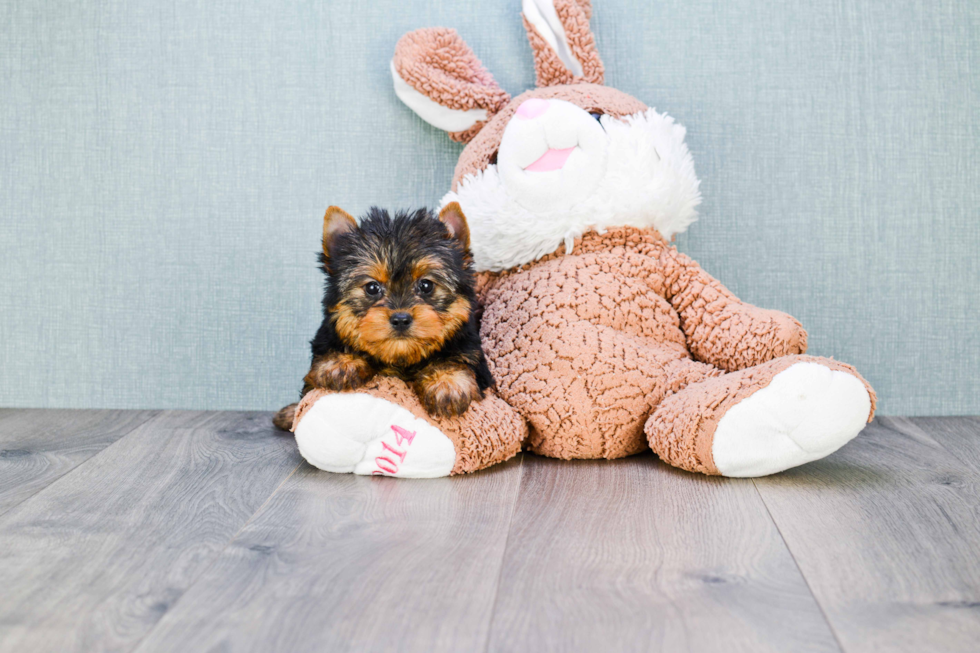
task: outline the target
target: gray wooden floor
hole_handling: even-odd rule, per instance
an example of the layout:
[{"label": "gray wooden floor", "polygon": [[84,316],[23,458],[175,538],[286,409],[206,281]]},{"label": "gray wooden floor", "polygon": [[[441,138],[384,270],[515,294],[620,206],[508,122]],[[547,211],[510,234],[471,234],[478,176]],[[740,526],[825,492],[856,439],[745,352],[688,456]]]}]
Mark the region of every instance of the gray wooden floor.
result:
[{"label": "gray wooden floor", "polygon": [[425,651],[980,651],[980,418],[879,418],[855,441],[830,458],[781,475],[753,481],[701,477],[668,468],[649,454],[614,462],[560,462],[527,455],[488,471],[463,478],[415,481],[330,475],[303,464],[292,440],[272,430],[268,413],[0,410],[0,651]]}]

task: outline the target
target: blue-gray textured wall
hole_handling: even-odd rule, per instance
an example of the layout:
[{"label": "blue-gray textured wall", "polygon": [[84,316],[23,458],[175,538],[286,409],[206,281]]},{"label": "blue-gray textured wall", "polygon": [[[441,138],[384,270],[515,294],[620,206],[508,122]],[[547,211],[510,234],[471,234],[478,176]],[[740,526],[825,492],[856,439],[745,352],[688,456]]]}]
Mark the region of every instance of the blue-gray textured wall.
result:
[{"label": "blue-gray textured wall", "polygon": [[[295,397],[308,361],[307,342],[319,321],[320,278],[314,264],[323,209],[332,202],[359,213],[370,205],[407,206],[436,203],[446,189],[460,148],[399,105],[391,89],[387,64],[398,36],[419,26],[455,26],[509,92],[517,93],[534,83],[530,55],[518,14],[520,1],[434,3],[423,0],[345,0],[324,2],[87,0],[76,2],[0,0],[0,406],[273,408]],[[810,332],[811,352],[853,362],[876,388],[884,414],[980,414],[980,4],[974,0],[840,0],[808,3],[750,0],[595,0],[594,30],[607,67],[607,82],[671,113],[687,127],[704,194],[701,221],[677,242],[743,299],[797,315]]]}]

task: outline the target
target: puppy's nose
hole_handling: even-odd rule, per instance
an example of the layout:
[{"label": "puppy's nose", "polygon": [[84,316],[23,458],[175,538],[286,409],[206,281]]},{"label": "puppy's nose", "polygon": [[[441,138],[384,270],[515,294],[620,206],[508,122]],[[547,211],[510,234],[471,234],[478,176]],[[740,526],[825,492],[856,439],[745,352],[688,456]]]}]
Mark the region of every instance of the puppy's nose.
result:
[{"label": "puppy's nose", "polygon": [[396,312],[390,315],[390,323],[397,331],[402,331],[408,328],[412,323],[412,316],[406,312]]},{"label": "puppy's nose", "polygon": [[547,100],[533,98],[525,101],[518,107],[516,115],[522,118],[531,119],[538,117],[548,110],[549,104]]}]

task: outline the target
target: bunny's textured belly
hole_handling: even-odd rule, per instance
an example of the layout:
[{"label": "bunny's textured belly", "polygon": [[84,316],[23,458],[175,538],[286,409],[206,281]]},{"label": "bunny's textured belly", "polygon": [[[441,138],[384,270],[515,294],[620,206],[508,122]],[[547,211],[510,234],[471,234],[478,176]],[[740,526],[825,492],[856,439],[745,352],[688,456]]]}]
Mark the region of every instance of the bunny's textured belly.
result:
[{"label": "bunny's textured belly", "polygon": [[663,398],[690,383],[719,373],[714,368],[691,360],[675,310],[639,276],[632,276],[623,268],[623,257],[604,250],[552,258],[497,278],[486,295],[482,331],[483,343],[500,395],[526,417],[532,426],[529,448],[541,454],[563,458],[616,458],[641,451],[647,447],[642,425],[651,411]]}]

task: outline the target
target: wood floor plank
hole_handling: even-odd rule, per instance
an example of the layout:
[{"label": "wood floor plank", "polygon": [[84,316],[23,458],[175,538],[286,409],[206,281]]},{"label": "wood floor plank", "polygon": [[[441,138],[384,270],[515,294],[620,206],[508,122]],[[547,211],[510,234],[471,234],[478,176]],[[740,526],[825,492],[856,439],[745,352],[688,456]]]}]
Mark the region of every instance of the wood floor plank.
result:
[{"label": "wood floor plank", "polygon": [[14,409],[5,409],[0,414],[0,515],[36,493],[157,414],[160,411]]},{"label": "wood floor plank", "polygon": [[274,433],[269,414],[168,412],[150,420],[0,518],[0,651],[130,651],[209,565],[260,506],[300,463],[293,442]]},{"label": "wood floor plank", "polygon": [[325,473],[304,465],[272,498],[199,581],[161,621],[138,649],[139,653],[196,650],[246,651],[479,651],[484,647],[503,552],[520,478],[519,458],[486,471],[463,477],[426,480],[400,480]]},{"label": "wood floor plank", "polygon": [[977,651],[980,636],[980,476],[964,462],[963,456],[950,454],[921,423],[878,418],[853,442],[829,458],[756,482],[758,489],[846,652],[850,653],[870,651]]},{"label": "wood floor plank", "polygon": [[889,428],[906,433],[916,431],[925,433],[953,455],[963,464],[974,472],[980,473],[980,416],[965,416],[961,417],[882,417],[882,422]]},{"label": "wood floor plank", "polygon": [[584,651],[839,651],[833,635],[750,481],[705,477],[670,468],[648,454],[617,461],[559,461],[527,456],[519,500],[504,561],[489,641],[489,651],[579,650]]}]

